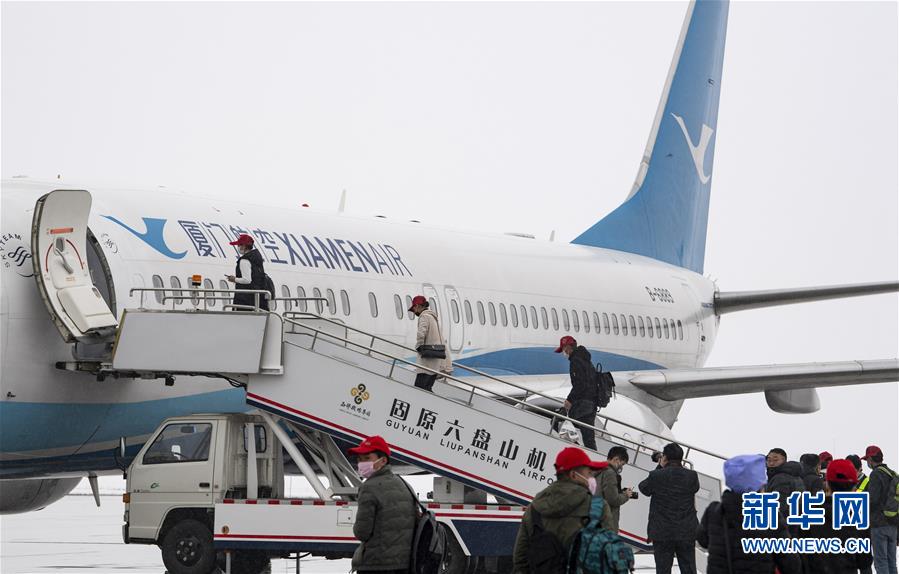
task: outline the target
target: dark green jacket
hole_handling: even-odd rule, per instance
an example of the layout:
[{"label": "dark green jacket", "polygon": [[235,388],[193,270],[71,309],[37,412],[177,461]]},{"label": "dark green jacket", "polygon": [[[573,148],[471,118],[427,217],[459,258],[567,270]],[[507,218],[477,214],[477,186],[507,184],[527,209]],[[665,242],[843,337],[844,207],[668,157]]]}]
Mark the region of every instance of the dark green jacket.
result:
[{"label": "dark green jacket", "polygon": [[365,481],[359,490],[358,507],[353,528],[354,536],[363,543],[353,556],[352,569],[378,571],[408,569],[418,510],[417,503],[403,480],[392,473],[390,466],[386,465]]},{"label": "dark green jacket", "polygon": [[621,491],[620,486],[620,475],[611,465],[601,472],[598,478],[600,493],[611,509],[610,516],[610,529],[617,533],[619,529],[620,507],[629,500],[628,496]]},{"label": "dark green jacket", "polygon": [[[516,540],[514,552],[514,573],[519,574],[529,573],[528,552],[530,539],[533,534],[533,529],[531,515],[532,509],[536,509],[541,515],[545,530],[557,536],[565,549],[566,555],[576,534],[588,522],[590,506],[592,497],[585,486],[568,480],[557,480],[536,496],[525,512]],[[611,512],[606,502],[602,520],[602,528],[611,529]]]}]

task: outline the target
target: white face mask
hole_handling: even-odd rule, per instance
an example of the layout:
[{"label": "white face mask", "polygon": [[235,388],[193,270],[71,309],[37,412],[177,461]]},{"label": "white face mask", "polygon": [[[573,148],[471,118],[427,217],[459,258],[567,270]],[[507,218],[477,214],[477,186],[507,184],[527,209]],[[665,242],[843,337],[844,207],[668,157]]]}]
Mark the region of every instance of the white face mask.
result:
[{"label": "white face mask", "polygon": [[597,482],[594,476],[585,477],[579,474],[575,474],[580,478],[586,480],[586,485],[591,495],[595,495],[597,488]]},{"label": "white face mask", "polygon": [[376,471],[374,467],[377,461],[359,461],[357,465],[358,472],[360,476],[367,479],[371,477]]}]

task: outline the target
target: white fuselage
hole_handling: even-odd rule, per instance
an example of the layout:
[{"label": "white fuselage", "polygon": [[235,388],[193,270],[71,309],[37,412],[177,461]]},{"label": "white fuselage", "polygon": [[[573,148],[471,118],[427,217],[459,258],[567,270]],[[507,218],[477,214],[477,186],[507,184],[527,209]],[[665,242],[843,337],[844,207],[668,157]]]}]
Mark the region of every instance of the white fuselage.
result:
[{"label": "white fuselage", "polygon": [[[2,401],[0,405],[0,477],[51,475],[112,468],[114,448],[122,435],[136,448],[164,417],[200,411],[244,410],[243,391],[212,379],[180,377],[173,388],[157,380],[105,379],[56,369],[57,361],[72,361],[72,346],[62,341],[39,295],[31,269],[30,234],[35,200],[53,189],[88,189],[94,198],[89,224],[99,256],[88,257],[95,285],[114,294],[114,313],[141,305],[141,294],[129,295],[131,288],[188,286],[188,278],[197,273],[217,289],[235,268],[236,251],[227,244],[240,232],[253,235],[280,297],[324,296],[335,303],[323,307],[322,314],[410,347],[415,345],[415,321],[407,311],[409,298],[420,293],[434,300],[454,360],[496,375],[566,375],[568,362],[553,351],[561,335],[572,334],[606,370],[702,367],[714,342],[718,322],[711,307],[715,287],[711,281],[691,271],[632,254],[505,235],[451,231],[415,223],[240,204],[160,192],[114,190],[23,180],[4,181],[2,200]],[[622,396],[607,412],[653,432],[667,432],[674,415]],[[163,307],[150,293],[143,296],[143,307]],[[111,281],[102,272],[101,258],[107,263]]]}]

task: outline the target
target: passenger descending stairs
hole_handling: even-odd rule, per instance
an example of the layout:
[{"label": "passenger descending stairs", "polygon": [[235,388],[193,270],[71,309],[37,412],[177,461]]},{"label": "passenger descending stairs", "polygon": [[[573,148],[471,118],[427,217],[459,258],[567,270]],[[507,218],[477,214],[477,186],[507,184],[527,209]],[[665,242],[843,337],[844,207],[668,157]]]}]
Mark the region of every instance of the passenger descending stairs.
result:
[{"label": "passenger descending stairs", "polygon": [[[208,313],[128,310],[122,320],[113,367],[132,370],[163,370],[169,354],[176,353],[179,372],[214,372],[214,365],[252,363],[236,355],[243,351],[220,342],[216,347],[193,348],[204,336],[170,342],[153,357],[148,357],[145,345],[140,354],[135,344],[159,333],[144,332],[143,323],[158,329],[167,322],[167,333],[198,333],[198,329],[213,328],[226,333],[240,327],[226,324],[246,315],[245,325],[255,328],[266,343],[258,351],[264,366],[229,371],[228,376],[245,382],[247,404],[353,444],[375,434],[385,437],[396,460],[485,491],[504,501],[525,504],[556,478],[552,464],[559,450],[572,445],[552,432],[552,412],[525,404],[524,399],[537,394],[511,383],[505,383],[522,390],[518,398],[496,395],[471,383],[484,378],[505,382],[475,370],[474,377],[449,376],[438,380],[431,392],[414,387],[414,351],[332,320],[307,314],[269,313],[264,326],[257,321],[262,313],[221,313],[211,320]],[[627,447],[632,458],[622,475],[622,485],[635,488],[655,466],[649,456],[650,449],[597,427],[597,460],[614,444]],[[649,498],[630,500],[621,516],[621,534],[641,549],[650,547],[646,532]],[[701,489],[695,498],[698,512],[720,497],[720,480],[700,472]],[[271,362],[280,353],[280,368],[272,368]],[[136,318],[151,313],[148,321]]]}]

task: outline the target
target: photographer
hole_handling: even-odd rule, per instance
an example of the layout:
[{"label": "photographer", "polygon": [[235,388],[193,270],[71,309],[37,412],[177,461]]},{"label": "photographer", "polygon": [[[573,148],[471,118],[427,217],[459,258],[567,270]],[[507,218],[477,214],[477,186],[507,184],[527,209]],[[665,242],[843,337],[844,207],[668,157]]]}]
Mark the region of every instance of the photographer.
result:
[{"label": "photographer", "polygon": [[630,488],[621,489],[621,473],[623,468],[629,461],[628,451],[622,446],[614,446],[609,451],[607,457],[608,467],[600,473],[600,483],[601,495],[609,505],[611,512],[611,530],[617,533],[619,528],[620,507],[631,499],[639,496]]}]

